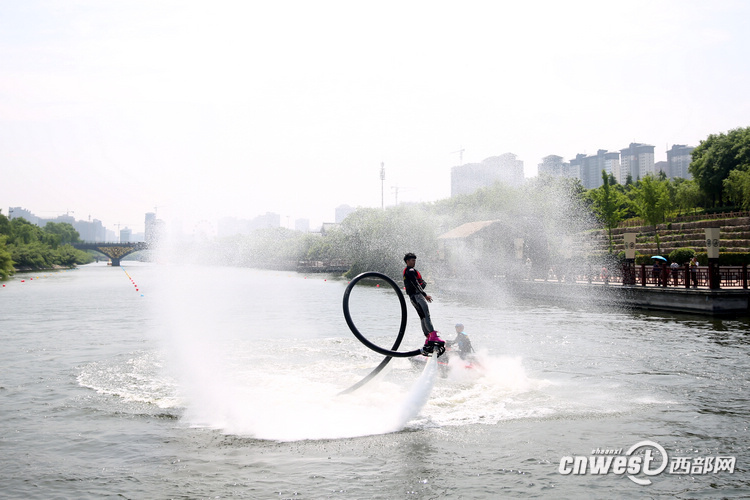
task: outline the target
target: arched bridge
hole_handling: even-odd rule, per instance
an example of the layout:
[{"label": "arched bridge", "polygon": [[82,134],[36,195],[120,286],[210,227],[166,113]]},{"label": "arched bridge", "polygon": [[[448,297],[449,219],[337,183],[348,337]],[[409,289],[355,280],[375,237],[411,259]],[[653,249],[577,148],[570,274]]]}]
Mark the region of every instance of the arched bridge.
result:
[{"label": "arched bridge", "polygon": [[130,254],[141,250],[145,250],[149,248],[148,244],[144,242],[124,243],[108,243],[104,242],[96,243],[88,243],[84,242],[72,244],[74,247],[81,250],[95,250],[107,256],[111,261],[111,266],[120,266],[120,260],[124,257]]}]

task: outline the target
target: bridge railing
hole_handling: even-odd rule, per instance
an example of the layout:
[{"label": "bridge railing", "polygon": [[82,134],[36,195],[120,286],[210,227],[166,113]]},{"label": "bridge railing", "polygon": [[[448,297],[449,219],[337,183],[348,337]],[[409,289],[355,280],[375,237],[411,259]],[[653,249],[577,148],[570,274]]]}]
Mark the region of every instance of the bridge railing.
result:
[{"label": "bridge railing", "polygon": [[115,246],[120,245],[124,246],[137,245],[146,245],[146,242],[114,242],[116,241],[108,242],[99,242],[81,241],[74,244],[79,245],[88,245],[111,246]]}]

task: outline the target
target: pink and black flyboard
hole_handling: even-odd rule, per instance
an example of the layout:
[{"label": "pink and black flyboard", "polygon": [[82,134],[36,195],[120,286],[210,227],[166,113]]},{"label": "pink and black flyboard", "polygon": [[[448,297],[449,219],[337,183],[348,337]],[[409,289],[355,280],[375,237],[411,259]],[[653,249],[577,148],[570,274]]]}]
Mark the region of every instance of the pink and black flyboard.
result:
[{"label": "pink and black flyboard", "polygon": [[[460,369],[472,369],[480,367],[473,354],[463,354],[457,349],[447,345],[445,348],[445,355],[440,356],[437,361],[439,373],[442,378],[446,378],[451,368]],[[416,356],[408,358],[413,367],[417,369],[423,369],[428,359],[423,356]]]}]

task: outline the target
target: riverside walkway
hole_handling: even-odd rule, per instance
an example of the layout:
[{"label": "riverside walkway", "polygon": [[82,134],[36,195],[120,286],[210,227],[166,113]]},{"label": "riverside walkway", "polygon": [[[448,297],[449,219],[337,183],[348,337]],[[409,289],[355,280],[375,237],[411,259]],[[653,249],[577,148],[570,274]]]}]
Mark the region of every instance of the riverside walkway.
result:
[{"label": "riverside walkway", "polygon": [[[699,266],[695,274],[697,285],[693,287],[691,271],[681,268],[668,274],[654,276],[650,266],[636,266],[635,271],[624,281],[622,271],[576,272],[562,273],[551,270],[541,277],[535,268],[535,275],[526,274],[516,267],[516,272],[494,276],[490,279],[479,280],[465,277],[441,277],[432,285],[445,294],[460,297],[500,297],[500,300],[522,304],[535,303],[566,307],[632,310],[639,309],[664,311],[712,316],[750,316],[750,291],[748,287],[747,266],[723,266],[717,271],[711,271],[708,266]],[[711,288],[709,284],[715,272],[720,279],[713,282],[719,288]],[[687,273],[692,283],[687,287],[685,280]]]},{"label": "riverside walkway", "polygon": [[635,266],[628,280],[627,273],[620,269],[612,270],[603,268],[599,271],[579,272],[557,272],[551,269],[545,278],[536,277],[532,278],[527,276],[527,280],[540,281],[588,283],[594,283],[612,285],[624,285],[648,287],[714,289],[747,289],[750,284],[747,265],[739,266],[722,266],[717,268],[718,278],[714,281],[715,287],[710,287],[713,271],[707,266],[697,266],[693,272],[686,266],[682,266],[675,269],[663,266],[659,273],[654,273],[653,267],[643,264]]},{"label": "riverside walkway", "polygon": [[713,315],[750,315],[750,295],[747,266],[723,266],[712,271],[708,266],[699,266],[693,274],[689,268],[663,269],[661,273],[654,274],[650,266],[641,265],[631,269],[630,276],[620,270],[613,272],[604,269],[597,273],[588,273],[564,275],[552,271],[544,278],[527,277],[514,283],[513,289],[522,296],[554,303],[601,305],[612,305],[626,308],[658,310]]}]

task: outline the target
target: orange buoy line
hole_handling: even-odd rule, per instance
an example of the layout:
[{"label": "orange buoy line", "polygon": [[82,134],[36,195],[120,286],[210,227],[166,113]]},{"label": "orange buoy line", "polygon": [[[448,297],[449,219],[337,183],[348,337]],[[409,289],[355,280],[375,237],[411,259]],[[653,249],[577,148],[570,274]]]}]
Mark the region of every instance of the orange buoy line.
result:
[{"label": "orange buoy line", "polygon": [[[40,276],[38,275],[36,276],[30,276],[24,279],[18,280],[19,283],[25,283],[28,281],[40,280]],[[6,288],[7,283],[3,283],[1,288]],[[41,276],[41,277],[45,278],[49,276],[49,274],[45,274]],[[58,271],[62,271],[66,272],[70,269],[62,269]]]},{"label": "orange buoy line", "polygon": [[[136,292],[139,292],[139,287],[135,281],[125,268],[125,267],[121,265],[120,267],[124,272],[133,285],[135,289]],[[145,296],[143,295],[145,294],[141,293],[141,297]]]}]

